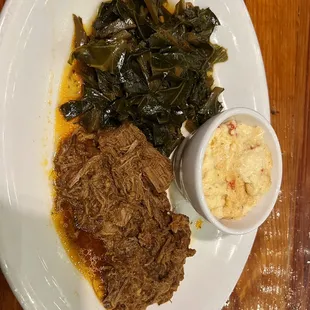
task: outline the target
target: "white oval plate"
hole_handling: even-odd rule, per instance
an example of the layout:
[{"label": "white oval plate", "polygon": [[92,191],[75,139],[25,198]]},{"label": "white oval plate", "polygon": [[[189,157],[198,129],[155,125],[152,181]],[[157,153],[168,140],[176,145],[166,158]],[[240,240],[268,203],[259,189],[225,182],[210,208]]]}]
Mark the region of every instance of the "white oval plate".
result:
[{"label": "white oval plate", "polygon": [[[0,203],[0,244],[1,266],[15,294],[25,309],[46,309],[50,310],[69,309],[102,309],[91,287],[70,262],[60,242],[51,222],[50,213],[52,205],[51,192],[47,171],[42,162],[46,157],[51,165],[54,146],[54,113],[57,102],[58,91],[63,68],[68,57],[73,30],[72,13],[76,13],[83,17],[85,22],[90,20],[100,2],[99,0],[29,0],[25,1],[8,0],[1,16],[0,25]],[[186,275],[171,303],[163,304],[160,309],[179,309],[216,310],[222,307],[232,291],[242,271],[252,246],[256,232],[243,236],[224,236],[207,223],[203,224],[202,229],[197,230],[194,224],[198,217],[192,209],[176,192],[172,192],[173,203],[177,209],[191,216],[193,236],[192,246],[198,253],[192,258],[188,259],[185,268]],[[245,5],[241,0],[200,0],[195,2],[202,7],[208,5],[220,19],[222,26],[218,28],[214,36],[215,41],[228,48],[229,61],[216,66],[216,80],[218,85],[225,87],[223,99],[226,108],[241,106],[255,109],[269,119],[269,103],[264,69],[257,39]]]}]

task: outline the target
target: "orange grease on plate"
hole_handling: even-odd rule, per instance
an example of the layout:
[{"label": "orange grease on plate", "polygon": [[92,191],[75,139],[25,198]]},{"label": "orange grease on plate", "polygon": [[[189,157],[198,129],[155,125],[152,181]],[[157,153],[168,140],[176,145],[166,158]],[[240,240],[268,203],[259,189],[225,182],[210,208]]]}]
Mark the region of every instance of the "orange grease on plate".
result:
[{"label": "orange grease on plate", "polygon": [[[103,288],[101,284],[97,279],[91,267],[89,267],[91,262],[90,260],[84,261],[79,251],[79,245],[72,241],[72,225],[64,211],[56,211],[54,206],[52,213],[52,219],[63,246],[72,262],[76,267],[90,283],[99,299],[103,299]],[[60,88],[58,104],[55,115],[55,144],[57,149],[60,142],[66,137],[71,134],[78,125],[75,121],[67,122],[62,115],[59,109],[61,105],[70,100],[75,100],[80,98],[82,93],[82,81],[81,79],[74,70],[74,66],[67,64],[64,71]],[[56,179],[56,172],[52,169],[49,174],[49,178],[54,183]],[[52,193],[53,200],[56,196],[56,192],[53,188]],[[44,166],[47,165],[44,161]],[[94,259],[93,254],[92,257]]]},{"label": "orange grease on plate", "polygon": [[203,220],[199,219],[198,219],[195,224],[196,229],[201,229],[203,224]]}]

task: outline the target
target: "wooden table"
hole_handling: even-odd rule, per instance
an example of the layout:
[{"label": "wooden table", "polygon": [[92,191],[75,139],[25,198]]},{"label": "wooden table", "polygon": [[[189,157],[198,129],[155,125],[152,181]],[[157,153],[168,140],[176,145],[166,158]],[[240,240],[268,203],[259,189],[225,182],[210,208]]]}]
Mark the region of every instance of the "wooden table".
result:
[{"label": "wooden table", "polygon": [[[310,309],[310,159],[307,158],[310,154],[310,0],[245,0],[246,4],[252,18],[259,40],[265,64],[269,89],[272,115],[272,122],[280,139],[283,152],[284,168],[284,175],[281,195],[275,208],[268,220],[259,230],[253,249],[243,273],[225,308],[227,310],[277,309],[298,310]],[[14,310],[21,309],[6,282],[0,274],[0,310]],[[6,0],[0,0],[0,10],[3,5]]]}]

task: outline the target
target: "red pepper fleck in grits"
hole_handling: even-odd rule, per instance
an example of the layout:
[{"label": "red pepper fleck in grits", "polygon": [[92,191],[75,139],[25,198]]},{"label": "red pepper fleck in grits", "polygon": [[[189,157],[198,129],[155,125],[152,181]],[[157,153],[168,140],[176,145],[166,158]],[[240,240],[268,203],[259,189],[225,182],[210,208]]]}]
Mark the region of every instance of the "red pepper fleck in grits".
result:
[{"label": "red pepper fleck in grits", "polygon": [[236,186],[235,181],[235,180],[228,182],[228,186],[233,190],[235,189],[235,184]]}]

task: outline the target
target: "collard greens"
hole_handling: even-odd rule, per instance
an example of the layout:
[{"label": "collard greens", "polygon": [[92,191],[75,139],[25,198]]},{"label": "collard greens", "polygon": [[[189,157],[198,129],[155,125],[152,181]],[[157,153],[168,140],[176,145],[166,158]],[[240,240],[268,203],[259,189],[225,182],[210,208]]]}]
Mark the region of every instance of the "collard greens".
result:
[{"label": "collard greens", "polygon": [[224,89],[213,86],[212,68],[215,63],[225,61],[228,57],[225,49],[210,42],[210,37],[215,27],[219,25],[218,19],[210,9],[203,9],[181,0],[176,6],[174,14],[167,10],[166,3],[161,0],[115,0],[102,4],[93,25],[91,35],[87,36],[80,17],[74,16],[75,32],[75,47],[69,60],[83,80],[83,95],[80,100],[70,101],[62,105],[60,109],[66,120],[76,119],[88,131],[94,131],[110,126],[118,126],[126,121],[130,121],[141,129],[151,143],[165,155],[169,155],[182,139],[181,128],[184,121],[188,121],[192,128],[196,128],[223,108],[217,98]]}]

